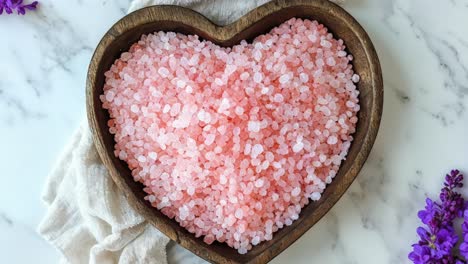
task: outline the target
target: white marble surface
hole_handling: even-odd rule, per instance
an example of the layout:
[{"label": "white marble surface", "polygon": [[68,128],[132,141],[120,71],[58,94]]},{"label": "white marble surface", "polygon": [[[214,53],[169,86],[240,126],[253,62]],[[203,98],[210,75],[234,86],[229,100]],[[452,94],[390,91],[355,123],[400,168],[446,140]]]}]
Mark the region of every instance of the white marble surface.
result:
[{"label": "white marble surface", "polygon": [[[380,57],[385,82],[385,102],[383,120],[377,141],[367,163],[359,176],[345,195],[323,219],[294,244],[271,262],[274,263],[370,263],[406,263],[410,244],[416,240],[415,229],[418,224],[416,213],[423,205],[425,195],[435,196],[442,182],[444,172],[456,167],[468,173],[468,53],[468,0],[348,0],[345,8],[354,15],[369,33]],[[3,263],[56,263],[60,255],[36,234],[35,230],[45,210],[39,199],[46,176],[62,147],[84,116],[84,85],[87,67],[93,49],[106,30],[125,13],[129,0],[78,0],[62,1],[42,0],[39,10],[24,17],[0,15],[0,146],[5,150],[0,153],[2,167],[0,193],[0,254]],[[184,263],[197,263],[202,261],[187,254]]]}]

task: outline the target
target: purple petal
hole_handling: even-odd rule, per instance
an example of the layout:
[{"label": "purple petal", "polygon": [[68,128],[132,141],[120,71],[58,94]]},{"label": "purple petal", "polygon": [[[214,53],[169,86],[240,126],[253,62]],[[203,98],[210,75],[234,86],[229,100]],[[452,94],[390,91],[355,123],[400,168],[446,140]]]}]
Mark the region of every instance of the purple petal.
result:
[{"label": "purple petal", "polygon": [[464,252],[468,251],[468,243],[462,242],[464,243],[461,243],[459,247],[460,251],[464,251]]},{"label": "purple petal", "polygon": [[17,13],[20,15],[25,15],[26,11],[25,10],[22,6],[18,6],[20,7],[17,7]]},{"label": "purple petal", "polygon": [[428,246],[422,246],[416,245],[414,246],[413,247],[413,252],[410,252],[408,256],[408,257],[412,262],[418,264],[425,264],[431,261],[431,251]]},{"label": "purple petal", "polygon": [[23,5],[22,7],[27,9],[30,10],[35,10],[37,8],[38,2],[39,1],[35,1],[32,3],[27,5]]},{"label": "purple petal", "polygon": [[420,237],[423,240],[427,241],[429,240],[429,236],[430,236],[428,231],[424,228],[422,227],[418,227],[417,229],[417,233]]},{"label": "purple petal", "polygon": [[15,2],[14,2],[11,0],[6,0],[6,6],[7,6],[12,9],[16,8],[15,7]]}]

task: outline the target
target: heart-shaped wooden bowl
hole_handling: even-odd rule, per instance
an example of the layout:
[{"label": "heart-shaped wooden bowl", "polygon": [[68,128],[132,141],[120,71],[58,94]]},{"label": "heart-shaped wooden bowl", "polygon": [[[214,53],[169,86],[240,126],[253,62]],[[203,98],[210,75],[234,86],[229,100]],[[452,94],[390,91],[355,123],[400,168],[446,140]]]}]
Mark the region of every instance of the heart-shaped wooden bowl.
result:
[{"label": "heart-shaped wooden bowl", "polygon": [[[105,35],[97,47],[90,63],[87,79],[87,109],[89,122],[99,154],[116,184],[123,192],[131,205],[151,223],[170,238],[199,256],[213,263],[266,263],[289,246],[317,222],[338,200],[354,180],[369,154],[378,131],[383,105],[383,86],[380,65],[377,55],[367,34],[354,18],[338,6],[325,0],[283,0],[268,3],[253,10],[235,22],[226,26],[218,26],[200,14],[185,8],[174,6],[155,6],[141,9],[126,16],[115,24]],[[343,39],[348,50],[354,57],[354,70],[362,77],[358,85],[361,110],[358,114],[359,119],[351,148],[335,179],[326,189],[318,202],[313,202],[303,208],[298,220],[275,233],[272,240],[259,244],[246,254],[241,255],[235,250],[222,243],[205,244],[201,238],[197,238],[183,228],[175,221],[168,218],[143,199],[145,195],[142,184],[135,182],[126,163],[115,157],[113,151],[115,142],[107,127],[108,113],[102,106],[98,96],[103,93],[104,74],[115,60],[144,34],[160,31],[172,31],[187,34],[196,34],[221,46],[232,46],[244,39],[251,40],[258,35],[266,33],[272,28],[293,17],[306,18],[322,23],[338,38]]]}]

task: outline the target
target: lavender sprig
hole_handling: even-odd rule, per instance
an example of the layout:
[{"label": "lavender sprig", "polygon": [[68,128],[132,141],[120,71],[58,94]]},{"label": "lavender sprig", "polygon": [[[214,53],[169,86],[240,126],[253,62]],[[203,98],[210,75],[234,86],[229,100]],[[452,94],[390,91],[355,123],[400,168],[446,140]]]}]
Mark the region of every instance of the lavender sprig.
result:
[{"label": "lavender sprig", "polygon": [[39,1],[35,1],[29,4],[23,4],[23,0],[0,0],[0,15],[4,13],[3,12],[4,10],[6,14],[11,14],[16,10],[18,15],[24,15],[26,12],[26,10],[34,10],[37,8],[38,2]]},{"label": "lavender sprig", "polygon": [[[420,227],[416,230],[420,238],[417,244],[412,244],[413,250],[408,256],[410,260],[417,264],[434,263],[461,264],[467,262],[453,255],[453,250],[458,240],[458,237],[455,232],[453,226],[453,222],[455,218],[462,216],[465,207],[463,197],[455,189],[463,186],[463,175],[457,170],[453,170],[446,175],[444,185],[439,196],[441,202],[439,203],[427,198],[425,209],[418,212],[418,216],[426,227]],[[466,235],[466,251],[468,256],[468,235]],[[466,233],[468,233],[468,222],[466,225]]]},{"label": "lavender sprig", "polygon": [[464,205],[464,200],[460,193],[456,192],[455,189],[463,187],[463,175],[457,170],[452,170],[449,175],[448,173],[445,179],[444,188],[441,190],[440,199],[442,202],[442,208],[444,212],[444,217],[442,221],[444,225],[453,225],[453,220],[458,217],[462,217],[465,206]]}]

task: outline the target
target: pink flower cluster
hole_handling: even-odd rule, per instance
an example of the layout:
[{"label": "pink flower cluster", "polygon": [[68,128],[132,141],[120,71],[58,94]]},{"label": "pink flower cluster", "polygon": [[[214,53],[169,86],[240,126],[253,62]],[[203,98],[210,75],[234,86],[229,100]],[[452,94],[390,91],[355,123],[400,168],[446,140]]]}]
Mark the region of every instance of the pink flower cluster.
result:
[{"label": "pink flower cluster", "polygon": [[105,74],[106,80],[101,98],[104,108],[110,112],[109,129],[115,137],[115,155],[129,164],[134,180],[145,184],[146,200],[169,217],[174,219],[197,237],[204,236],[205,243],[225,242],[242,254],[261,242],[272,239],[273,233],[297,219],[303,206],[320,198],[326,184],[332,181],[350,146],[359,110],[358,95],[355,84],[360,78],[352,71],[352,56],[347,54],[343,41],[334,39],[324,26],[314,21],[293,18],[254,40],[251,44],[244,41],[231,48],[223,48],[193,35],[189,36],[168,32],[161,32],[145,35],[117,60]]}]

